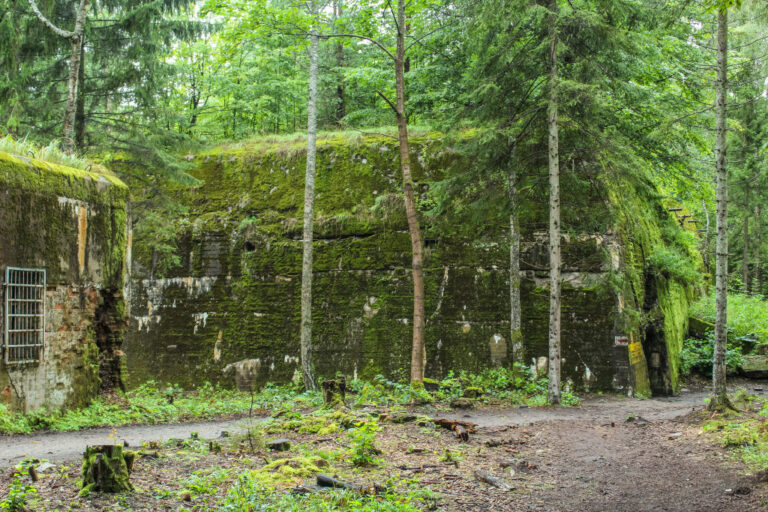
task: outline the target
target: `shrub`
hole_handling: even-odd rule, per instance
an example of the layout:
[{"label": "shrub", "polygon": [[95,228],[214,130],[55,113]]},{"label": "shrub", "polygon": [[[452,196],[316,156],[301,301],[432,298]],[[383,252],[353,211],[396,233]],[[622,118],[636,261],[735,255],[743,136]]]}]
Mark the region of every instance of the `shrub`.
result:
[{"label": "shrub", "polygon": [[[741,294],[729,294],[727,312],[729,329],[736,337],[755,337],[760,344],[768,344],[768,300],[761,296],[749,296]],[[691,306],[691,314],[714,324],[716,310],[714,293],[701,298]]]},{"label": "shrub", "polygon": [[[709,377],[712,375],[712,371],[714,355],[714,332],[709,332],[706,340],[691,338],[685,340],[681,354],[681,371],[683,375],[689,375],[693,373]],[[741,348],[729,343],[726,363],[728,371],[734,372],[739,370],[743,362]]]}]

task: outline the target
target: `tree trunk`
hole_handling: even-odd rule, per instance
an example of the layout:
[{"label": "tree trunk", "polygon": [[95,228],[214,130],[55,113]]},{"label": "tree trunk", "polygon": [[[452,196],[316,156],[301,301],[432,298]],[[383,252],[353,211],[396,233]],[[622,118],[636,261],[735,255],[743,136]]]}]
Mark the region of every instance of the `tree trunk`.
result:
[{"label": "tree trunk", "polygon": [[312,357],[312,294],[314,194],[316,167],[316,151],[318,64],[319,40],[318,33],[313,31],[311,35],[310,55],[307,142],[304,206],[303,241],[302,281],[301,286],[301,357],[302,371],[305,387],[309,390],[316,390],[317,386]]},{"label": "tree trunk", "polygon": [[761,295],[764,293],[763,288],[763,276],[761,264],[762,231],[763,227],[761,224],[761,207],[758,201],[761,199],[756,184],[756,203],[754,208],[755,228],[755,243],[753,247],[754,254],[753,259],[755,267],[754,269],[755,287],[756,293]]},{"label": "tree trunk", "polygon": [[135,453],[130,451],[123,451],[123,445],[99,445],[97,446],[87,446],[84,456],[82,470],[82,494],[86,495],[92,491],[109,492],[119,492],[132,491],[133,487],[129,480],[135,458]]},{"label": "tree trunk", "polygon": [[509,222],[510,229],[509,238],[510,249],[509,260],[510,325],[510,344],[512,351],[512,359],[514,363],[525,364],[521,326],[520,293],[520,235],[517,223],[517,190],[516,186],[517,174],[513,171],[509,179],[509,191],[511,207]]},{"label": "tree trunk", "polygon": [[75,28],[71,40],[71,51],[69,71],[67,86],[67,99],[63,131],[62,148],[65,153],[72,154],[75,150],[75,120],[80,72],[81,54],[86,13],[89,4],[88,0],[86,0],[80,3],[80,8],[76,16]]},{"label": "tree trunk", "polygon": [[85,69],[84,38],[81,38],[80,49],[80,60],[78,74],[77,106],[75,116],[75,147],[81,150],[85,145],[85,133],[86,125],[85,102]]},{"label": "tree trunk", "polygon": [[710,248],[710,233],[711,229],[710,216],[706,201],[702,199],[702,210],[705,215],[705,228],[703,244],[703,252],[702,256],[704,265],[708,276],[711,275]]},{"label": "tree trunk", "polygon": [[83,37],[87,12],[90,0],[81,0],[75,15],[75,26],[72,32],[61,29],[52,23],[42,14],[34,0],[29,0],[30,7],[41,22],[58,35],[71,41],[71,50],[67,89],[67,98],[63,130],[62,149],[69,154],[74,152],[75,139],[74,134],[78,92],[78,85],[80,74],[80,66]]},{"label": "tree trunk", "polygon": [[716,306],[715,339],[713,369],[713,395],[709,405],[711,410],[721,410],[728,406],[726,387],[727,320],[727,270],[728,251],[727,214],[728,198],[727,193],[726,142],[726,129],[727,115],[726,111],[727,91],[727,11],[724,7],[718,11],[717,52],[716,131],[716,174],[717,230],[716,253]]},{"label": "tree trunk", "polygon": [[[336,89],[337,99],[338,102],[335,114],[336,116],[336,124],[341,126],[343,118],[346,116],[346,97],[345,84],[343,72],[344,62],[344,47],[342,43],[337,44],[335,49],[336,55],[336,64],[338,76],[338,81]],[[342,16],[343,0],[335,0],[334,5],[334,16],[339,19]]]},{"label": "tree trunk", "polygon": [[395,62],[396,96],[396,111],[403,187],[407,219],[412,245],[412,272],[414,292],[413,303],[413,333],[411,367],[411,382],[423,382],[426,360],[425,337],[425,295],[423,271],[422,243],[413,181],[410,164],[407,119],[405,108],[404,64],[405,60],[405,0],[398,0],[397,11],[397,21],[398,29]]},{"label": "tree trunk", "polygon": [[550,286],[549,335],[549,370],[548,401],[553,404],[559,404],[561,399],[560,384],[560,360],[561,288],[560,220],[559,165],[558,102],[558,81],[557,46],[558,42],[557,23],[558,9],[557,0],[551,0],[550,5],[551,10],[550,33],[550,49],[549,53],[550,73],[549,81],[550,95],[548,110],[548,123],[549,139],[548,143],[549,177],[549,240]]},{"label": "tree trunk", "polygon": [[751,294],[751,284],[749,264],[750,253],[749,248],[749,217],[748,213],[749,209],[748,198],[748,192],[747,194],[747,203],[745,206],[743,224],[743,241],[742,264],[742,290],[747,294]]}]

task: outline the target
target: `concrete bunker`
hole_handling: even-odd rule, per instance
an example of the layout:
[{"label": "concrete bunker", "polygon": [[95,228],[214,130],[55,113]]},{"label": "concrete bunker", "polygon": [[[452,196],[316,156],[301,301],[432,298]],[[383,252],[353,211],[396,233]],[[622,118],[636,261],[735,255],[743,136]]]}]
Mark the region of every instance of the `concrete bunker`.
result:
[{"label": "concrete bunker", "polygon": [[[300,142],[265,143],[241,147],[220,147],[196,156],[193,174],[203,184],[173,193],[188,209],[188,217],[180,220],[177,250],[179,265],[161,277],[153,275],[150,252],[138,247],[134,261],[131,301],[132,318],[125,338],[129,387],[150,379],[190,386],[206,381],[238,384],[235,369],[249,364],[248,381],[289,381],[299,366],[299,309],[304,152]],[[387,137],[367,136],[353,142],[339,135],[319,141],[315,238],[314,291],[315,366],[321,375],[330,376],[339,370],[352,377],[406,379],[409,369],[411,329],[410,241],[402,208],[395,148]],[[663,319],[664,329],[646,331],[650,317],[644,313],[646,256],[654,246],[667,246],[662,230],[682,230],[663,206],[653,185],[639,178],[567,174],[565,187],[574,192],[564,204],[564,218],[570,229],[563,236],[563,378],[576,389],[609,390],[644,396],[651,394],[645,339],[665,339],[669,364],[668,387],[674,392],[678,386],[675,362],[682,340],[678,325],[687,312],[691,283],[668,281],[661,292],[656,320]],[[447,236],[425,224],[425,252],[428,376],[440,378],[452,370],[478,371],[497,365],[510,365],[508,220],[503,227],[476,239]],[[546,212],[535,199],[528,199],[520,206],[522,327],[527,362],[547,354],[548,290]],[[443,148],[438,134],[412,138],[416,180],[436,180],[448,165],[461,165],[456,154]]]},{"label": "concrete bunker", "polygon": [[13,410],[27,411],[38,408],[59,409],[86,405],[97,394],[122,388],[122,344],[125,321],[125,302],[123,294],[126,266],[128,189],[120,180],[106,173],[89,172],[0,152],[0,269],[3,273],[3,299],[0,303],[0,322],[2,353],[0,364],[0,403]]}]

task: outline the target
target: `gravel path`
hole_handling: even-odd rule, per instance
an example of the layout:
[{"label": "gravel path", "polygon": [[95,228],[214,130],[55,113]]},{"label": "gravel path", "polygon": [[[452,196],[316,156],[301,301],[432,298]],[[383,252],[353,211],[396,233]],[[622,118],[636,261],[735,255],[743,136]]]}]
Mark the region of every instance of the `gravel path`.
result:
[{"label": "gravel path", "polygon": [[[113,429],[108,427],[69,432],[50,432],[27,435],[0,436],[0,468],[13,466],[25,457],[44,459],[54,462],[74,461],[80,458],[87,445],[112,444],[117,440],[128,442],[129,446],[141,446],[141,442],[156,441],[164,441],[174,438],[188,438],[192,432],[197,432],[200,437],[206,439],[218,438],[224,430],[232,434],[245,431],[249,421],[246,417],[232,420],[211,421],[207,422],[125,426],[117,427],[114,431],[115,435],[112,439]],[[258,422],[262,418],[251,418],[250,422]]]}]

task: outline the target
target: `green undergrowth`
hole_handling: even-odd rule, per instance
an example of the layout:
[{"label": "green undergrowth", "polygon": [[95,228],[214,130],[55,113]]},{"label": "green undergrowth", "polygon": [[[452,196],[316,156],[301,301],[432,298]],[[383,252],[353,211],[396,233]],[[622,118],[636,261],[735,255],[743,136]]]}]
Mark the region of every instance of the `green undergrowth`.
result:
[{"label": "green undergrowth", "polygon": [[732,451],[735,457],[743,461],[754,471],[768,470],[768,401],[757,396],[748,394],[743,388],[730,397],[732,403],[737,410],[719,414],[706,422],[703,427],[703,431],[715,437],[722,446]]},{"label": "green undergrowth", "polygon": [[[112,397],[98,398],[85,408],[65,411],[38,409],[24,414],[11,412],[0,404],[0,433],[13,434],[45,430],[68,431],[101,426],[117,426],[131,424],[152,424],[206,420],[218,417],[268,413],[276,415],[278,420],[265,422],[266,433],[294,431],[307,434],[330,435],[349,428],[357,420],[345,412],[317,410],[306,415],[296,411],[304,409],[319,409],[322,404],[321,394],[313,392],[299,393],[295,386],[277,386],[269,384],[253,395],[246,392],[226,389],[206,383],[197,389],[189,391],[174,387],[162,388],[152,380],[133,390]],[[424,385],[412,385],[391,381],[379,375],[370,382],[355,380],[350,383],[351,396],[346,400],[351,407],[418,405],[433,403],[449,404],[456,399],[462,399],[478,405],[487,404],[514,406],[519,405],[542,406],[547,404],[547,377],[535,377],[526,366],[517,365],[512,369],[502,368],[485,370],[477,375],[462,371],[455,375],[452,371],[441,381],[426,379]],[[570,391],[566,384],[562,394],[562,405],[567,406],[579,405],[579,398]]]},{"label": "green undergrowth", "polygon": [[47,430],[68,431],[107,425],[112,426],[131,424],[150,424],[205,420],[225,416],[237,416],[266,409],[273,410],[282,406],[298,408],[319,406],[322,400],[318,393],[297,393],[293,387],[268,385],[253,396],[246,392],[225,389],[207,383],[192,392],[177,388],[161,388],[151,380],[134,390],[108,398],[97,398],[87,407],[64,412],[39,409],[26,414],[12,413],[0,404],[0,433],[27,433],[37,430]]},{"label": "green undergrowth", "polygon": [[[749,296],[742,294],[728,294],[728,301],[727,314],[729,331],[736,337],[752,338],[759,344],[768,345],[768,301],[765,297],[757,295]],[[713,293],[702,297],[691,306],[691,315],[713,323],[715,322],[715,297]]]},{"label": "green undergrowth", "polygon": [[[680,354],[681,364],[681,374],[685,376],[695,374],[711,377],[714,357],[714,331],[709,331],[706,336],[706,339],[689,338],[684,340],[683,349]],[[726,365],[728,373],[737,373],[743,364],[742,347],[733,341],[733,337],[729,337]]]},{"label": "green undergrowth", "polygon": [[280,492],[263,483],[258,471],[250,471],[241,475],[216,508],[220,511],[239,512],[271,511],[278,512],[299,512],[320,510],[324,511],[399,512],[408,512],[433,509],[436,498],[434,492],[421,488],[414,482],[397,482],[393,479],[387,482],[387,491],[376,495],[370,495],[342,490],[335,490],[306,494],[298,494],[287,492]]},{"label": "green undergrowth", "polygon": [[[354,400],[356,407],[367,404],[378,405],[403,405],[413,403],[449,403],[455,399],[466,398],[478,404],[500,404],[514,406],[520,405],[539,406],[547,405],[547,394],[548,380],[546,376],[535,376],[528,367],[515,363],[513,368],[501,368],[487,369],[477,374],[461,371],[456,374],[452,371],[441,381],[425,379],[423,387],[393,382],[380,375],[374,378],[373,382],[353,381],[350,386],[358,393]],[[562,405],[567,406],[579,405],[580,399],[565,385],[562,394]]]},{"label": "green undergrowth", "polygon": [[40,496],[37,489],[30,480],[28,476],[29,469],[32,464],[26,460],[15,466],[10,476],[10,480],[8,481],[7,494],[4,499],[0,499],[0,511],[7,512],[26,512],[31,510],[35,510],[41,512],[45,512],[45,508],[41,507],[40,502]]}]

